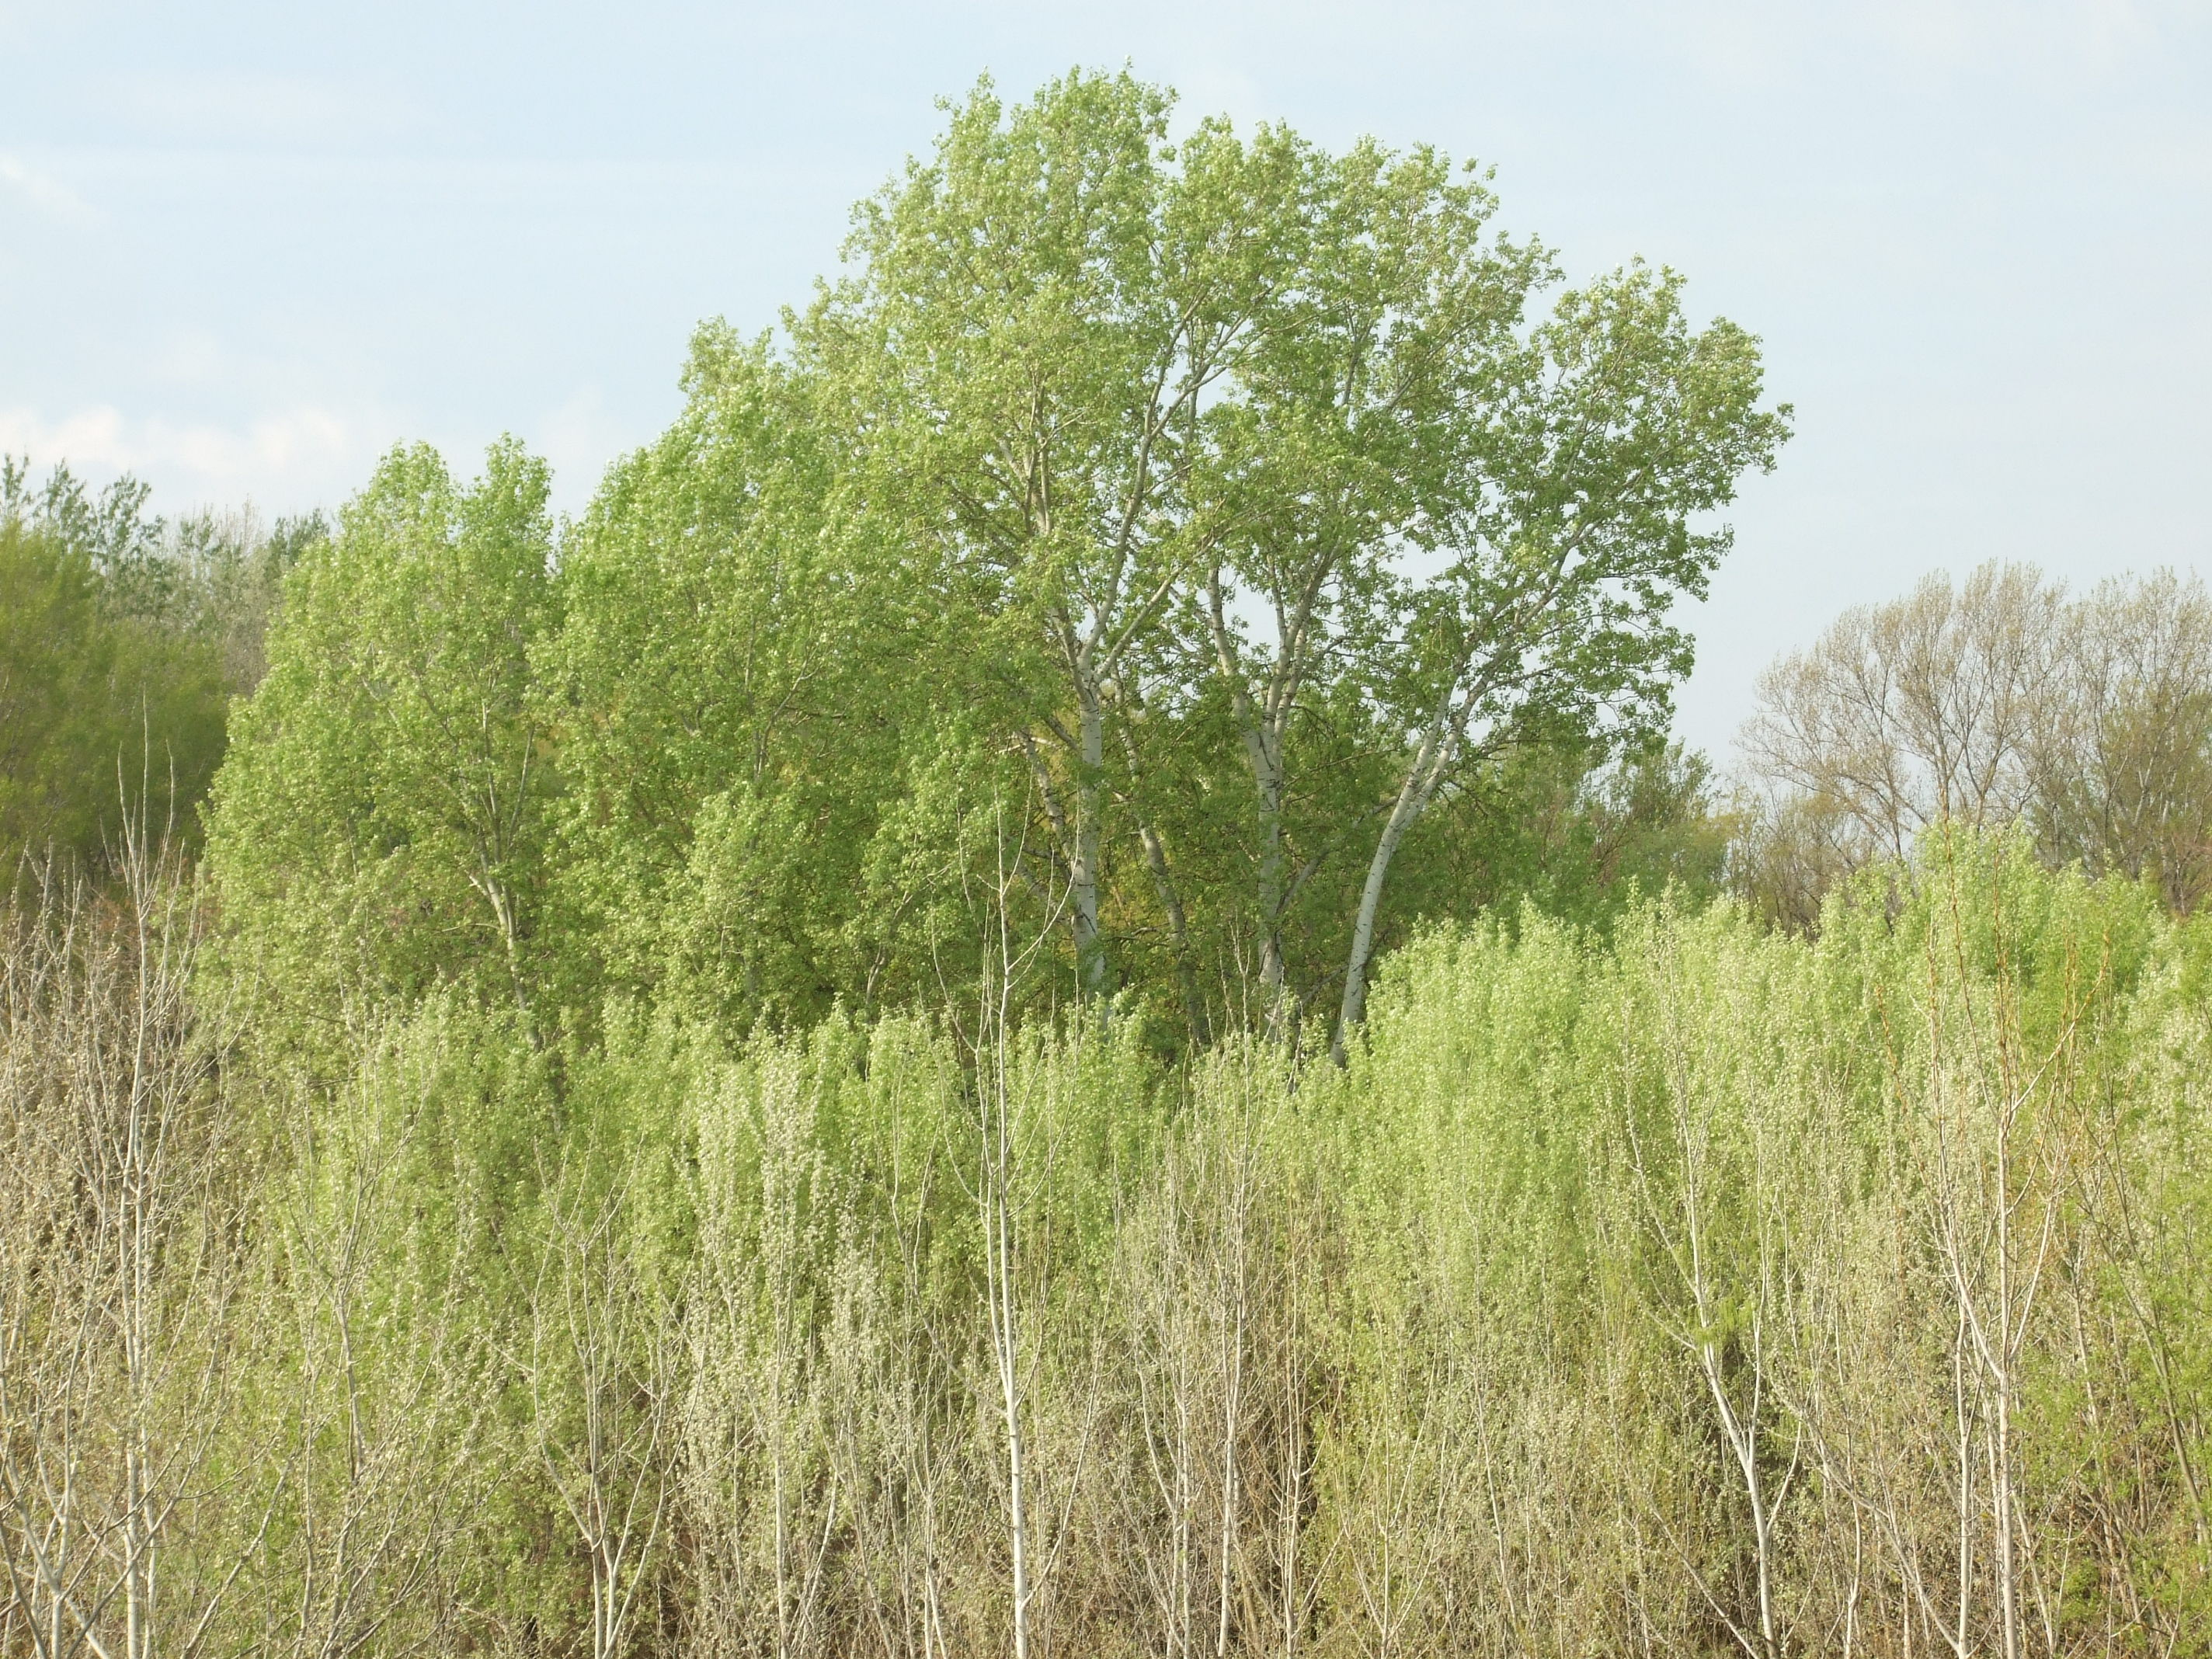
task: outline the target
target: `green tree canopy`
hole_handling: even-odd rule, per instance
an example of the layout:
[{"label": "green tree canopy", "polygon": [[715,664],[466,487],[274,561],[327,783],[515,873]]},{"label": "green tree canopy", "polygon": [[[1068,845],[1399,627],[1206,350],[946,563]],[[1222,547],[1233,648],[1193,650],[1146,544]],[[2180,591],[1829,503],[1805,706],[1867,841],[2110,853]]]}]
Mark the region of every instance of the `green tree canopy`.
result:
[{"label": "green tree canopy", "polygon": [[21,463],[0,457],[0,861],[12,876],[21,857],[53,857],[83,870],[100,867],[126,823],[155,837],[172,833],[189,842],[198,830],[196,809],[222,757],[228,691],[220,644],[203,629],[179,626],[137,605],[131,574],[162,565],[140,511],[144,490],[128,479],[94,497],[62,466],[33,492]]},{"label": "green tree canopy", "polygon": [[240,715],[211,810],[210,855],[246,950],[276,994],[325,1016],[342,1014],[355,999],[458,981],[531,1012],[551,950],[540,933],[555,781],[550,732],[534,694],[531,652],[558,623],[546,467],[508,440],[491,448],[482,478],[461,485],[428,447],[394,450],[340,517],[336,536],[309,549],[287,580],[283,611],[268,641],[269,673]]},{"label": "green tree canopy", "polygon": [[717,1008],[820,1014],[840,994],[872,1001],[897,956],[898,883],[884,881],[877,843],[908,789],[902,773],[915,723],[927,724],[931,702],[914,675],[922,635],[913,586],[861,517],[837,512],[835,446],[814,406],[815,381],[719,325],[700,330],[684,378],[686,409],[660,440],[615,466],[562,555],[565,623],[543,654],[544,680],[558,713],[566,782],[563,910],[597,954],[591,970],[620,989],[651,988]]},{"label": "green tree canopy", "polygon": [[[1022,996],[1151,1002],[1200,1044],[1227,1021],[1358,1023],[1370,958],[1415,923],[1509,896],[1468,872],[1522,867],[1483,848],[1516,812],[1604,811],[1580,782],[1613,751],[1650,741],[1690,653],[1669,607],[1701,589],[1728,539],[1709,515],[1786,435],[1785,411],[1764,407],[1757,343],[1728,322],[1692,326],[1678,277],[1638,265],[1569,291],[1547,249],[1498,233],[1486,179],[1428,149],[1325,150],[1276,125],[1242,135],[1214,118],[1170,141],[1170,94],[1127,76],[1073,74],[1011,106],[986,83],[951,109],[938,146],[858,210],[846,275],[787,321],[786,346],[708,325],[694,340],[680,417],[655,443],[618,463],[556,554],[540,466],[503,445],[477,486],[459,488],[428,450],[397,453],[298,572],[217,811],[220,868],[249,930],[344,961],[343,982],[418,988],[456,978],[589,1022],[610,993],[777,1022],[967,994],[993,926],[1039,943]],[[1693,787],[1657,792],[1695,842],[1705,797]]]},{"label": "green tree canopy", "polygon": [[[1763,409],[1757,343],[1726,321],[1692,330],[1674,276],[1637,266],[1561,295],[1540,318],[1530,302],[1559,275],[1545,250],[1492,234],[1488,189],[1428,149],[1399,155],[1367,142],[1334,157],[1275,126],[1242,139],[1218,120],[1169,143],[1170,95],[1131,77],[1073,74],[1011,108],[986,83],[953,112],[936,150],[861,209],[850,250],[855,270],[796,323],[800,361],[832,386],[854,468],[931,579],[969,612],[1001,739],[1029,768],[1036,890],[1060,896],[1080,984],[1094,994],[1125,981],[1133,939],[1164,930],[1194,1006],[1194,955],[1251,962],[1271,1012],[1340,986],[1342,1020],[1357,1022],[1393,862],[1430,803],[1504,746],[1650,731],[1689,659],[1689,640],[1665,619],[1676,596],[1699,593],[1728,538],[1699,520],[1786,436],[1786,411]],[[1228,783],[1218,750],[1242,757],[1241,806],[1191,812],[1189,783]],[[1316,951],[1289,985],[1283,933],[1301,902]],[[1183,858],[1206,874],[1201,902],[1176,872]]]}]

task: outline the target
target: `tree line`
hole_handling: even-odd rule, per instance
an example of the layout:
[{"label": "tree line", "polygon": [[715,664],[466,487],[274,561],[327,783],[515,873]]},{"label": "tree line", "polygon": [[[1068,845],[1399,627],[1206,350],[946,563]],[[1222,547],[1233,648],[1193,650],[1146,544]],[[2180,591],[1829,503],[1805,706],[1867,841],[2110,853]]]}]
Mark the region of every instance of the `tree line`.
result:
[{"label": "tree line", "polygon": [[1746,760],[1765,789],[1740,843],[1740,882],[1771,914],[1801,927],[1815,924],[1823,895],[1841,878],[1875,860],[1903,860],[1926,831],[1942,823],[2023,827],[2045,862],[2150,882],[2169,908],[2194,911],[2212,885],[2212,601],[2197,579],[2160,570],[2144,579],[2110,578],[2077,599],[2031,566],[1990,562],[1958,585],[1931,575],[1907,599],[1848,611],[1808,651],[1784,657],[1761,680],[1759,711],[1745,732]]},{"label": "tree line", "polygon": [[263,670],[262,640],[287,568],[323,528],[317,514],[264,528],[252,513],[197,513],[173,524],[145,511],[149,488],[127,477],[95,493],[62,464],[34,483],[27,459],[0,455],[0,860],[12,869],[25,855],[97,864],[134,814],[196,841],[200,806],[224,752],[228,699],[252,691]]}]

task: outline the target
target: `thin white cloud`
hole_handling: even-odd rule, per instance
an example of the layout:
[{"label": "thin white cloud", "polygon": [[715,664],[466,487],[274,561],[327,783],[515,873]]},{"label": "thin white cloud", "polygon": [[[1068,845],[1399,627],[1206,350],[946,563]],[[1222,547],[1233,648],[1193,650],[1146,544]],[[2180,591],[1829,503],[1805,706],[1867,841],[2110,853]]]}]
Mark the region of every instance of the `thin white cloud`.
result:
[{"label": "thin white cloud", "polygon": [[222,71],[134,73],[116,77],[104,87],[100,99],[116,118],[178,138],[311,144],[394,138],[424,126],[424,112],[409,100],[356,84],[317,77]]},{"label": "thin white cloud", "polygon": [[0,151],[0,183],[11,193],[49,216],[69,223],[88,224],[99,222],[102,215],[58,180],[29,166],[16,155]]},{"label": "thin white cloud", "polygon": [[112,405],[100,404],[51,419],[27,407],[0,408],[0,453],[27,456],[36,471],[60,462],[95,480],[129,471],[155,486],[157,507],[167,510],[253,498],[281,507],[336,501],[356,487],[373,463],[379,443],[361,423],[328,408],[304,405],[272,412],[240,425],[174,421],[160,416],[133,420]]},{"label": "thin white cloud", "polygon": [[[433,438],[457,472],[474,471],[491,432],[428,431],[377,410],[300,403],[236,423],[127,414],[106,402],[53,416],[27,406],[0,406],[0,453],[27,458],[35,474],[61,462],[96,484],[127,472],[154,486],[155,510],[169,513],[252,501],[276,511],[337,506],[359,489],[393,442]],[[623,425],[606,409],[598,389],[586,387],[512,428],[553,467],[556,510],[573,514],[584,511],[609,465],[645,435]]]},{"label": "thin white cloud", "polygon": [[116,459],[121,450],[121,416],[112,406],[99,406],[48,423],[27,409],[0,409],[0,453],[29,455],[35,462],[69,461],[126,471],[130,463]]},{"label": "thin white cloud", "polygon": [[1878,45],[1902,60],[1950,71],[1991,64],[2011,69],[2075,76],[2110,72],[2135,53],[2152,45],[2160,27],[2155,9],[2125,0],[1880,0],[1861,14],[1861,27]]}]

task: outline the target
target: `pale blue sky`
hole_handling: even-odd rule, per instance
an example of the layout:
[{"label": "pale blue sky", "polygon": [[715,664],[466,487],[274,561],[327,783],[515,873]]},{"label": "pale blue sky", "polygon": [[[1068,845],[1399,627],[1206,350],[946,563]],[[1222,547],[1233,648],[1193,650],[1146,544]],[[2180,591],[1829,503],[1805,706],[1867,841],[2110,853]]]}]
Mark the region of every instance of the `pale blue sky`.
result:
[{"label": "pale blue sky", "polygon": [[2022,556],[2079,580],[2119,569],[2212,565],[2212,0],[1572,1],[1559,5],[1215,3],[857,5],[125,3],[0,0],[0,448],[150,480],[165,509],[250,498],[269,513],[342,500],[392,441],[427,436],[471,466],[486,441],[512,428],[555,461],[563,506],[579,507],[607,461],[669,419],[685,337],[702,315],[762,328],[832,264],[848,209],[935,131],[933,101],[988,71],[1016,94],[1072,64],[1119,65],[1181,88],[1184,110],[1286,120],[1316,140],[1429,141],[1495,164],[1506,224],[1547,239],[1582,273],[1642,255],[1685,270],[1698,311],[1729,314],[1766,338],[1773,391],[1798,405],[1800,437],[1733,513],[1739,547],[1697,616],[1701,666],[1680,700],[1685,734],[1724,757],[1760,665],[1851,603],[1898,593],[1928,570]]}]

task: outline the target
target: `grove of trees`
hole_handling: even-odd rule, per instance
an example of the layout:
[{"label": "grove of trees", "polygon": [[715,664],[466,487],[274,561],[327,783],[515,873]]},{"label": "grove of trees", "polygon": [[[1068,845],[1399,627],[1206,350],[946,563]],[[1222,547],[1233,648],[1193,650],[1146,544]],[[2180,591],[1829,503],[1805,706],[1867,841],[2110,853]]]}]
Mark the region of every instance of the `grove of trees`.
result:
[{"label": "grove of trees", "polygon": [[616,466],[582,521],[556,538],[543,467],[507,444],[465,485],[426,450],[395,453],[300,568],[209,816],[212,866],[248,951],[301,1005],[298,1017],[439,983],[499,984],[544,1038],[618,992],[745,1019],[896,1007],[975,982],[988,925],[1054,935],[1020,993],[1024,1007],[1114,997],[1172,1012],[1190,1043],[1255,1018],[1277,1030],[1357,1025],[1376,950],[1441,909],[1483,812],[1523,753],[1655,754],[1689,645],[1668,613],[1702,588],[1727,539],[1705,519],[1781,441],[1784,416],[1762,406],[1755,343],[1726,322],[1692,328],[1675,277],[1637,267],[1563,293],[1549,252],[1497,234],[1482,182],[1427,151],[1324,153],[1277,128],[1242,139],[1212,121],[1170,146],[1165,96],[1126,76],[1073,76],[1011,108],[985,88],[952,113],[939,147],[858,211],[846,276],[790,318],[781,349],[710,325],[693,343],[684,414],[659,441]]},{"label": "grove of trees", "polygon": [[2211,1235],[2212,600],[2167,574],[2074,596],[2016,566],[1854,614],[1767,676],[1737,791],[1666,736],[1692,643],[1674,618],[1728,550],[1722,509],[1789,435],[1747,332],[1691,319],[1680,277],[1641,264],[1570,287],[1548,248],[1503,233],[1486,177],[1432,153],[1170,123],[1170,97],[1127,75],[1073,74],[1014,104],[984,83],[948,110],[938,143],[857,210],[842,270],[769,337],[699,329],[671,428],[612,467],[579,520],[556,518],[546,465],[509,439],[469,478],[429,447],[399,447],[330,520],[150,519],[143,486],[0,477],[0,1657],[813,1656],[2174,1656],[2212,1644]]},{"label": "grove of trees", "polygon": [[2110,579],[2077,599],[2027,565],[1991,563],[1972,572],[1960,587],[1932,575],[1905,599],[1847,612],[1809,651],[1779,660],[1762,680],[1760,712],[1745,733],[1748,762],[1767,788],[1740,861],[1743,885],[1771,912],[1802,927],[1816,921],[1822,896],[1838,877],[1876,860],[1902,860],[1931,826],[2021,826],[2047,863],[2151,882],[2170,909],[2192,912],[2212,889],[2212,599],[2199,580],[2162,570],[2144,580]]},{"label": "grove of trees", "polygon": [[62,465],[35,486],[23,461],[0,456],[0,860],[11,866],[26,854],[95,860],[134,814],[194,838],[199,804],[223,755],[227,698],[252,689],[261,673],[261,637],[285,568],[321,530],[318,520],[281,522],[268,533],[249,515],[201,514],[172,526],[144,514],[147,487],[126,479],[95,495]]},{"label": "grove of trees", "polygon": [[251,1066],[252,1002],[204,992],[210,914],[172,874],[131,864],[118,898],[16,916],[5,945],[0,1164],[0,1641],[10,1653],[1416,1654],[2185,1654],[2212,1634],[2203,1470],[2212,1397],[2206,939],[2138,884],[2045,872],[2027,846],[1956,831],[1925,842],[1901,908],[1880,870],[1835,896],[1817,942],[1727,905],[1633,908],[1604,935],[1534,915],[1433,933],[1392,958],[1342,1071],[1252,1032],[1170,1064],[1131,1018],[1010,1024],[1000,1003],[744,1036],[717,1018],[624,1004],[589,1045],[541,1045],[524,1011],[452,988],[362,1015],[307,1068]]}]

